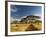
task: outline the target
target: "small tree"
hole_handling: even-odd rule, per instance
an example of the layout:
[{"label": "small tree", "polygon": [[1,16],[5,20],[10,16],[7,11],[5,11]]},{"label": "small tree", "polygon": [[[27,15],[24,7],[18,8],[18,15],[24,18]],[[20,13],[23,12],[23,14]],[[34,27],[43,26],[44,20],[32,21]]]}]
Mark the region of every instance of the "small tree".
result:
[{"label": "small tree", "polygon": [[40,20],[36,20],[35,23],[38,23],[36,24],[40,25],[38,24],[42,22]]}]

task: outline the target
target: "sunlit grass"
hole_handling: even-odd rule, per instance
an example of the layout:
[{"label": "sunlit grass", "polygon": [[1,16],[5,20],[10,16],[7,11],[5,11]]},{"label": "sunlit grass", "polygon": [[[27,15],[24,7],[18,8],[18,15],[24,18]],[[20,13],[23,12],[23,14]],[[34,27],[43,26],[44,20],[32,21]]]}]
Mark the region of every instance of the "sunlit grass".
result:
[{"label": "sunlit grass", "polygon": [[[26,31],[27,28],[31,25],[31,23],[28,23],[28,24],[22,24],[22,23],[21,24],[19,23],[19,24],[11,24],[11,32],[22,32],[22,31]],[[33,24],[34,27],[38,29],[36,31],[41,30],[41,26],[43,25],[40,23],[38,24],[38,23]],[[33,29],[31,28],[31,29]],[[32,31],[33,31],[33,30]]]}]

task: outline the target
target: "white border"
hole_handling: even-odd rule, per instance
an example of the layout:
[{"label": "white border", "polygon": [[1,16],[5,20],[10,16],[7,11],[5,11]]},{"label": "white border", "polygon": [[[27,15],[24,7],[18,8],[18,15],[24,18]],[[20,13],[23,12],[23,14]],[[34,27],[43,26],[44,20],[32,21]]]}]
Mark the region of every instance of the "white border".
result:
[{"label": "white border", "polygon": [[[28,3],[22,3],[18,2],[20,3],[16,2],[8,2],[8,35],[13,35],[24,34],[31,34],[40,33],[44,33],[44,4],[40,4]],[[10,7],[11,3],[13,5],[23,5],[34,6],[41,6],[42,8],[42,30],[40,31],[34,31],[22,32],[10,32]]]}]

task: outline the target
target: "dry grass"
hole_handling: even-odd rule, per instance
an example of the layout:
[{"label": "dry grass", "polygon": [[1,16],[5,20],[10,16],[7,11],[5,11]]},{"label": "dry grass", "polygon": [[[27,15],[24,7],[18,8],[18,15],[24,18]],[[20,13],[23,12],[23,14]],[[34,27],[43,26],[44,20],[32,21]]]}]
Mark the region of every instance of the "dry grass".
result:
[{"label": "dry grass", "polygon": [[[32,24],[11,24],[11,32],[17,32],[26,31],[24,30],[28,29],[28,27]],[[33,26],[39,30],[41,30],[41,22],[40,25],[37,25],[37,23],[34,25]],[[31,27],[30,29],[32,29]]]},{"label": "dry grass", "polygon": [[12,32],[17,31],[25,31],[25,29],[31,24],[11,24],[11,30]]}]

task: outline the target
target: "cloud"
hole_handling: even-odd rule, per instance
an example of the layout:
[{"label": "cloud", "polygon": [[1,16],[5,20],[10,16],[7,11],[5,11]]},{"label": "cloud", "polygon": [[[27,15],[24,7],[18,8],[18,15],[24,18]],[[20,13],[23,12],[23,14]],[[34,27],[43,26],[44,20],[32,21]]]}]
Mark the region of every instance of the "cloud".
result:
[{"label": "cloud", "polygon": [[16,21],[21,21],[21,19],[16,19]]},{"label": "cloud", "polygon": [[10,19],[11,22],[15,21],[15,20],[12,16]]},{"label": "cloud", "polygon": [[26,18],[28,16],[23,16],[20,18]]},{"label": "cloud", "polygon": [[37,20],[40,20],[42,19],[42,15],[38,14],[33,14],[36,16],[40,16],[40,19]]},{"label": "cloud", "polygon": [[41,15],[39,14],[33,14],[36,16],[40,16],[41,18]]},{"label": "cloud", "polygon": [[15,9],[11,9],[12,12],[17,12],[18,9],[17,8]]},{"label": "cloud", "polygon": [[10,19],[11,22],[16,21],[21,21],[21,19],[17,19],[12,17]]}]

